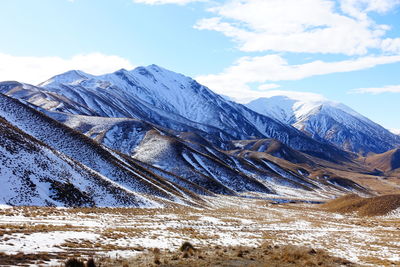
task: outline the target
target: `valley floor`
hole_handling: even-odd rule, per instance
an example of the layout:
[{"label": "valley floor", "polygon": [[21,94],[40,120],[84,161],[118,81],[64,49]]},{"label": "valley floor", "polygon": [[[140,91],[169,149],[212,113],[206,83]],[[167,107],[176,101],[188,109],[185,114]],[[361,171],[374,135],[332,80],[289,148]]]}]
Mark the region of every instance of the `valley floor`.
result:
[{"label": "valley floor", "polygon": [[[72,256],[101,258],[104,263],[114,261],[122,266],[124,262],[136,263],[134,257],[147,254],[157,248],[156,252],[177,251],[184,241],[188,241],[201,251],[212,250],[224,247],[256,247],[260,245],[277,248],[288,245],[297,245],[315,249],[322,249],[332,256],[339,257],[364,266],[400,266],[400,211],[384,217],[359,217],[355,215],[344,215],[325,212],[316,204],[295,203],[279,204],[271,201],[229,197],[223,197],[209,200],[216,204],[213,209],[197,209],[186,207],[159,209],[80,208],[76,209],[25,207],[0,207],[0,266],[28,265],[36,266],[39,264],[61,266],[59,263]],[[230,252],[224,248],[220,255]]]}]

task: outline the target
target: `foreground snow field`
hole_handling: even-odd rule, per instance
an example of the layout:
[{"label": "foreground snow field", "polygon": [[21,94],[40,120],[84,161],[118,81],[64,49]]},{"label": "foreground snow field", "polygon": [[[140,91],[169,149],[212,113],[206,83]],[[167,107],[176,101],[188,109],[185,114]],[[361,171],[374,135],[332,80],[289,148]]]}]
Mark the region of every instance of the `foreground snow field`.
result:
[{"label": "foreground snow field", "polygon": [[355,215],[344,215],[325,212],[316,204],[293,203],[287,204],[279,204],[270,201],[229,197],[209,200],[216,203],[213,209],[200,209],[176,207],[161,209],[85,208],[78,209],[0,206],[0,256],[14,254],[20,261],[14,263],[36,266],[39,264],[60,266],[60,262],[71,256],[126,258],[134,257],[155,248],[163,250],[177,250],[183,242],[188,241],[198,248],[214,246],[257,246],[266,242],[273,246],[291,244],[326,250],[330,255],[340,257],[362,265],[377,266],[400,266],[400,211],[384,217],[359,217]]}]

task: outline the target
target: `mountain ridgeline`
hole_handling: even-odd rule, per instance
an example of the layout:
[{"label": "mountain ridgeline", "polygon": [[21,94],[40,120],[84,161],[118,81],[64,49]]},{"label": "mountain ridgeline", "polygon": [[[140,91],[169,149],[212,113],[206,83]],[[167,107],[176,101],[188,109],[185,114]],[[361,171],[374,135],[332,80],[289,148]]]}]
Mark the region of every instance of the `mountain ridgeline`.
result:
[{"label": "mountain ridgeline", "polygon": [[400,140],[399,136],[394,134],[348,107],[342,104],[324,100],[315,100],[309,101],[296,99],[285,96],[275,96],[275,97],[255,99],[246,105],[249,108],[266,116],[269,116],[294,127],[315,139],[320,141],[329,143],[345,150],[365,155],[369,153],[382,153],[400,146]]},{"label": "mountain ridgeline", "polygon": [[0,121],[2,128],[0,139],[1,159],[0,180],[8,189],[0,191],[0,202],[13,205],[94,206],[129,206],[140,207],[173,205],[210,206],[209,197],[220,195],[245,196],[292,197],[308,199],[324,198],[348,192],[368,193],[369,189],[351,180],[353,173],[374,175],[376,166],[361,163],[356,153],[385,152],[399,145],[400,141],[384,129],[353,111],[324,103],[298,116],[295,109],[289,108],[284,116],[275,116],[281,111],[271,112],[260,109],[261,104],[245,106],[225,99],[188,77],[167,70],[155,65],[127,71],[123,69],[110,74],[95,76],[79,71],[70,71],[56,76],[36,86],[12,81],[0,83]]}]

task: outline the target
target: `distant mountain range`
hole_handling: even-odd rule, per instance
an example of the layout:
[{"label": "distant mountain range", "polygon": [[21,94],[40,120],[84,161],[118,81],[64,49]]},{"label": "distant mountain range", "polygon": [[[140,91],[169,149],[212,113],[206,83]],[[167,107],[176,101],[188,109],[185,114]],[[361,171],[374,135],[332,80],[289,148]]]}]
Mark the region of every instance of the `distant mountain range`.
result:
[{"label": "distant mountain range", "polygon": [[323,198],[348,192],[368,193],[368,189],[351,180],[354,173],[366,175],[383,175],[384,170],[359,159],[359,155],[384,152],[399,146],[400,138],[345,106],[329,102],[319,103],[303,103],[283,97],[257,100],[245,106],[223,98],[191,78],[152,65],[128,71],[123,69],[110,74],[95,76],[79,71],[70,71],[56,76],[36,86],[12,81],[0,83],[0,121],[2,128],[0,139],[1,158],[0,179],[8,190],[0,190],[0,202],[15,205],[114,206],[163,206],[175,203],[200,206],[209,205],[208,196],[225,195],[269,197]]},{"label": "distant mountain range", "polygon": [[329,101],[307,101],[291,98],[287,96],[276,96],[268,98],[260,98],[250,102],[245,106],[259,113],[276,119],[284,123],[289,124],[317,140],[332,144],[345,150],[366,155],[371,152],[376,153],[382,153],[400,146],[400,138],[388,130],[377,124],[348,107],[342,104]]}]

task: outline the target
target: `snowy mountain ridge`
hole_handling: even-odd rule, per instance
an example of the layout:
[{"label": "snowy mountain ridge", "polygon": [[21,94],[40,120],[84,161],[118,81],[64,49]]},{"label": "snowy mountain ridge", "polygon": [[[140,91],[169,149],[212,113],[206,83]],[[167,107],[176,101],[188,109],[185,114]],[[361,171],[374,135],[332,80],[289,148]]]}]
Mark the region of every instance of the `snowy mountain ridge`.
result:
[{"label": "snowy mountain ridge", "polygon": [[47,110],[73,114],[103,117],[126,118],[138,119],[179,132],[194,132],[220,148],[225,148],[226,144],[231,140],[262,138],[275,138],[295,149],[306,151],[336,160],[349,156],[333,146],[319,142],[292,127],[281,122],[253,111],[240,104],[229,101],[211,91],[191,78],[154,65],[146,67],[139,67],[131,71],[122,69],[113,73],[97,76],[86,74],[80,71],[70,71],[56,76],[36,86],[21,85],[6,83],[0,83],[0,92],[12,97],[18,98]]},{"label": "snowy mountain ridge", "polygon": [[258,113],[272,117],[285,123],[289,124],[311,136],[317,140],[329,142],[343,149],[357,153],[366,154],[370,152],[378,153],[382,153],[400,145],[400,138],[376,123],[363,116],[344,104],[339,103],[323,99],[319,100],[304,100],[281,95],[268,98],[259,98],[245,105]]},{"label": "snowy mountain ridge", "polygon": [[327,111],[331,111],[333,112],[338,109],[343,111],[359,119],[372,124],[373,122],[344,104],[324,99],[306,99],[298,97],[292,97],[285,95],[277,95],[277,96],[258,98],[246,104],[246,106],[259,113],[272,117],[285,123],[292,124],[299,121],[313,113],[315,113],[323,109]]}]

